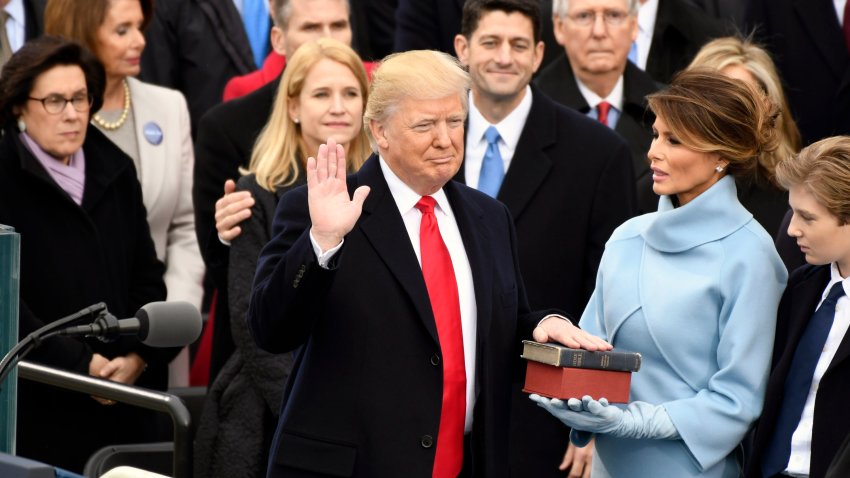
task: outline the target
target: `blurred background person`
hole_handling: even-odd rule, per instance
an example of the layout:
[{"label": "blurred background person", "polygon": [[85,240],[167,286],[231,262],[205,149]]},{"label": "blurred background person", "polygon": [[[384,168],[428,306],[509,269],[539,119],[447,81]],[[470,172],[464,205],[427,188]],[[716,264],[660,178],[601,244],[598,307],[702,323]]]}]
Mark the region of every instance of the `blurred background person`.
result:
[{"label": "blurred background person", "polygon": [[[200,123],[196,144],[196,163],[193,190],[197,236],[203,256],[216,291],[214,304],[205,333],[212,345],[208,360],[197,360],[193,365],[192,382],[207,384],[207,374],[211,382],[235,349],[231,333],[227,292],[229,253],[227,242],[240,233],[239,223],[250,215],[250,209],[254,202],[247,190],[234,193],[236,180],[240,176],[239,169],[248,165],[256,138],[269,119],[277,90],[279,81],[272,81],[243,97],[223,103],[210,110]],[[275,46],[275,51],[283,50],[286,57],[291,57],[301,44],[320,38],[332,37],[346,44],[350,44],[352,32],[349,17],[348,0],[273,0],[272,7],[277,18],[287,19]],[[333,25],[342,25],[341,30]]]},{"label": "blurred background person", "polygon": [[373,61],[378,61],[387,55],[393,52],[393,46],[395,31],[395,14],[399,0],[351,0],[353,31],[354,36],[353,41],[354,48],[363,59]]},{"label": "blurred background person", "polygon": [[[143,31],[152,15],[153,0],[49,0],[45,12],[45,29],[48,34],[61,36],[78,42],[94,53],[104,66],[106,73],[106,83],[103,106],[92,114],[92,123],[132,159],[141,184],[148,222],[158,257],[166,266],[164,277],[170,301],[186,301],[200,308],[203,294],[204,264],[198,247],[191,194],[194,162],[189,115],[185,99],[180,92],[142,82],[134,78],[140,72],[140,59],[145,46]],[[173,368],[173,385],[187,386],[189,361],[187,348]]]},{"label": "blurred background person", "polygon": [[628,55],[638,33],[638,0],[554,0],[552,11],[556,38],[564,53],[540,72],[534,83],[553,100],[601,122],[619,134],[629,145],[632,154],[634,178],[636,183],[638,212],[655,211],[658,204],[658,196],[652,190],[650,170],[646,158],[652,138],[652,113],[647,111],[646,96],[661,87],[651,77],[629,60]]},{"label": "blurred background person", "polygon": [[596,434],[592,477],[737,477],[741,473],[735,450],[760,413],[768,375],[777,307],[788,276],[769,236],[737,199],[734,176],[753,174],[759,152],[779,146],[774,123],[776,108],[761,93],[745,84],[712,71],[685,71],[676,76],[670,86],[648,98],[655,115],[653,144],[649,152],[655,191],[661,196],[658,211],[628,221],[614,232],[603,255],[595,291],[579,323],[583,330],[609,341],[616,348],[642,353],[643,367],[632,378],[628,407],[610,406],[599,397],[562,401],[531,397],[573,429],[571,439],[580,444]]},{"label": "blurred background person", "polygon": [[246,175],[239,180],[236,189],[249,191],[255,200],[250,219],[241,223],[242,233],[231,241],[229,274],[230,324],[236,348],[210,388],[196,440],[194,473],[198,477],[264,477],[271,441],[278,420],[284,387],[293,365],[293,353],[271,354],[260,349],[250,334],[245,319],[258,257],[261,249],[271,238],[272,221],[279,197],[291,189],[306,183],[305,173],[307,157],[315,154],[326,139],[331,137],[344,147],[351,172],[357,169],[371,153],[362,120],[368,89],[367,76],[361,60],[351,48],[333,39],[322,39],[302,45],[289,61],[277,94],[269,122],[258,137]]},{"label": "blurred background person", "polygon": [[748,0],[745,18],[748,30],[754,30],[757,38],[773,56],[785,86],[792,114],[796,121],[805,145],[830,136],[850,134],[850,47],[850,3],[845,0],[810,0],[803,5],[794,0]]},{"label": "blurred background person", "polygon": [[[455,55],[453,44],[455,35],[460,34],[464,0],[396,0],[393,50],[397,52],[421,49],[433,49]],[[544,66],[560,56],[556,44],[551,18],[545,15],[541,22],[541,39],[546,46],[543,52],[542,65]],[[553,0],[535,0],[543,12],[551,10]]]},{"label": "blurred background person", "polygon": [[775,168],[777,163],[796,154],[801,145],[800,134],[792,117],[778,73],[772,60],[767,52],[751,40],[737,37],[725,37],[708,42],[698,53],[688,68],[708,68],[717,70],[730,77],[742,80],[761,91],[779,108],[777,127],[779,135],[779,147],[773,151],[762,151],[758,156],[758,165],[752,178],[748,181],[735,177],[739,201],[771,235],[776,236],[783,218],[788,209],[787,200],[787,193],[778,183],[775,176]]},{"label": "blurred background person", "polygon": [[43,30],[43,17],[45,0],[0,0],[0,69],[8,61],[12,54],[18,50],[25,42],[41,35]]},{"label": "blurred background person", "polygon": [[629,53],[629,60],[645,72],[656,81],[664,84],[669,83],[675,73],[685,68],[701,47],[711,39],[732,33],[733,28],[730,20],[722,21],[696,7],[692,0],[641,0],[638,15],[638,33]]},{"label": "blurred background person", "polygon": [[[0,223],[12,226],[21,234],[20,338],[40,327],[102,300],[115,317],[130,317],[145,303],[166,299],[162,265],[157,259],[146,218],[141,189],[131,159],[88,122],[91,112],[101,108],[106,73],[93,55],[75,43],[51,36],[27,42],[8,62],[0,79],[0,118],[5,132],[0,143]],[[87,396],[26,380],[19,382],[17,448],[19,455],[79,472],[90,454],[108,444],[164,440],[156,434],[154,412],[127,405],[95,400]],[[92,339],[52,337],[28,357],[43,364],[124,383],[162,390],[167,386],[167,364],[179,349],[154,349],[141,344],[136,338],[123,337],[109,344]]]},{"label": "blurred background person", "polygon": [[[225,86],[223,100],[228,101],[248,94],[271,82],[279,80],[286,63],[286,52],[293,53],[301,43],[315,37],[317,29],[321,31],[321,37],[334,38],[349,45],[354,40],[349,18],[355,13],[351,9],[351,2],[345,0],[346,8],[349,12],[348,16],[338,15],[332,8],[328,13],[336,18],[331,21],[315,21],[318,19],[302,15],[291,22],[295,8],[292,3],[304,3],[299,0],[269,0],[273,24],[270,35],[272,50],[266,58],[261,69],[248,74],[232,78]],[[369,76],[375,64],[370,62],[363,62]],[[320,3],[311,7],[317,12],[322,12]],[[303,37],[293,43],[292,37]]]},{"label": "blurred background person", "polygon": [[850,417],[846,405],[850,399],[850,341],[846,340],[850,319],[850,300],[847,295],[850,285],[850,166],[850,136],[840,136],[822,140],[803,149],[798,156],[786,158],[776,166],[778,183],[789,190],[793,216],[787,231],[805,255],[808,265],[793,271],[780,303],[772,365],[763,413],[757,425],[746,477],[801,476],[823,478],[842,442],[850,431]]},{"label": "blurred background person", "polygon": [[211,108],[221,102],[222,94],[226,82],[232,77],[249,73],[257,69],[251,44],[242,15],[237,7],[242,1],[226,0],[157,0],[155,10],[145,34],[147,46],[142,56],[140,77],[143,81],[181,91],[186,97],[191,118],[192,130],[196,136],[199,119]]}]

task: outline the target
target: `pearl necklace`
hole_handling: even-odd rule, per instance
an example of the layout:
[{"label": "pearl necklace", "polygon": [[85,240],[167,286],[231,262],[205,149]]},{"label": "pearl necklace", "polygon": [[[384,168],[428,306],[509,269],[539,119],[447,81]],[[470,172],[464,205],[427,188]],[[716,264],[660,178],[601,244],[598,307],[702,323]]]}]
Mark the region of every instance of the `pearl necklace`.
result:
[{"label": "pearl necklace", "polygon": [[129,114],[130,108],[131,106],[130,91],[128,83],[125,78],[123,81],[124,93],[124,103],[122,112],[119,118],[113,122],[109,122],[100,117],[98,113],[95,113],[92,117],[93,122],[105,130],[112,131],[121,127],[125,122]]}]

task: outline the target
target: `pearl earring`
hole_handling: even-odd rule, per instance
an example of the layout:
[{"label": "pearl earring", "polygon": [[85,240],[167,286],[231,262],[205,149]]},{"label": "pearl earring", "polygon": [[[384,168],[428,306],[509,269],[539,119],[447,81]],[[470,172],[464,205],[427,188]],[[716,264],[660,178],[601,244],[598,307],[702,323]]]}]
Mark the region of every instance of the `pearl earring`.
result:
[{"label": "pearl earring", "polygon": [[294,121],[295,124],[300,124],[300,118],[295,118]]},{"label": "pearl earring", "polygon": [[716,172],[720,173],[724,171],[724,168],[721,166],[717,166],[715,169]]},{"label": "pearl earring", "polygon": [[27,128],[26,125],[26,124],[22,118],[19,118],[17,122],[17,125],[20,132],[25,132]]}]

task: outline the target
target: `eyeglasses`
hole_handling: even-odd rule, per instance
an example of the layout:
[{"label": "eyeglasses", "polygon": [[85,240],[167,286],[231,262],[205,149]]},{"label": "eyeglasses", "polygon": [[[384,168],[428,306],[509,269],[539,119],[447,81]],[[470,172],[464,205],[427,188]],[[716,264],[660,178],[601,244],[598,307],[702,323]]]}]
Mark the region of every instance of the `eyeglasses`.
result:
[{"label": "eyeglasses", "polygon": [[37,101],[41,103],[48,114],[61,114],[64,110],[69,102],[76,111],[81,113],[89,111],[93,103],[93,98],[87,94],[79,94],[75,95],[71,98],[66,98],[62,96],[54,94],[41,98],[28,97],[29,100]]},{"label": "eyeglasses", "polygon": [[[605,10],[601,14],[605,24],[609,26],[619,26],[623,24],[630,15],[628,12],[620,10]],[[577,25],[583,27],[589,27],[595,23],[597,16],[597,12],[593,11],[581,11],[567,16]]]}]

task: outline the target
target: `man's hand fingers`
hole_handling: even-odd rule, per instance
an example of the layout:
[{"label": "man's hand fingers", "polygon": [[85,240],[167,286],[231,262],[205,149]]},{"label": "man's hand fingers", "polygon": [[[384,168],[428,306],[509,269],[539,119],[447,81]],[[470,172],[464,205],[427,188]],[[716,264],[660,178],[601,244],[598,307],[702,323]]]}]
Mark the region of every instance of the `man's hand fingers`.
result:
[{"label": "man's hand fingers", "polygon": [[353,196],[352,201],[358,209],[362,210],[363,204],[370,191],[370,186],[359,186],[354,192]]},{"label": "man's hand fingers", "polygon": [[337,178],[341,180],[345,180],[347,173],[347,162],[345,158],[345,153],[344,149],[342,145],[336,145],[337,161],[337,168],[335,173]]},{"label": "man's hand fingers", "polygon": [[329,158],[327,145],[323,144],[319,148],[317,159],[317,179],[319,183],[325,182],[328,176],[328,164]]},{"label": "man's hand fingers", "polygon": [[333,178],[337,178],[337,171],[338,163],[344,155],[339,155],[337,147],[338,146],[333,138],[329,138],[327,141],[328,163],[327,170],[328,168],[328,177]]}]

